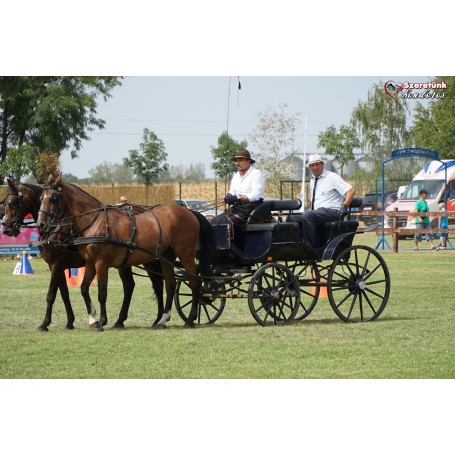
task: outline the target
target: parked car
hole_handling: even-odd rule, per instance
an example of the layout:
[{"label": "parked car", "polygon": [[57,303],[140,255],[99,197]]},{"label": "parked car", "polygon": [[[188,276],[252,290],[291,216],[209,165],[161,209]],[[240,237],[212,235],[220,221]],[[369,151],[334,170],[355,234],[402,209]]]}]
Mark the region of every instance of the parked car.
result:
[{"label": "parked car", "polygon": [[204,200],[196,199],[180,199],[175,201],[176,204],[187,208],[191,210],[200,211],[205,217],[210,219],[217,215],[221,213],[221,211],[215,208],[208,202]]},{"label": "parked car", "polygon": [[[382,202],[382,192],[369,192],[364,195],[362,199],[362,205],[359,209],[359,211],[383,211]],[[384,193],[384,210],[398,199],[398,190],[386,190]],[[380,215],[377,216],[373,215],[358,215],[357,219],[364,222],[365,225],[370,225],[374,223],[381,223],[382,219]]]}]

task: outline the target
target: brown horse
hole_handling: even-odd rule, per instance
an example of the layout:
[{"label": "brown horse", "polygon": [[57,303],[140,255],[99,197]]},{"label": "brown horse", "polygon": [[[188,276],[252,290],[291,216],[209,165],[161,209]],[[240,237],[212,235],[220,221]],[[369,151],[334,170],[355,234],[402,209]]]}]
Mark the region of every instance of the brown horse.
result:
[{"label": "brown horse", "polygon": [[[85,267],[85,260],[79,253],[76,247],[67,245],[65,241],[70,233],[69,226],[61,226],[59,230],[52,233],[45,244],[39,248],[43,258],[49,266],[51,273],[50,283],[46,299],[47,303],[46,312],[43,322],[38,328],[39,331],[48,331],[48,327],[51,323],[53,306],[59,288],[66,311],[67,317],[66,329],[73,329],[75,317],[72,309],[64,269]],[[41,195],[44,188],[36,185],[23,183],[16,185],[12,178],[7,178],[8,188],[5,200],[5,217],[3,225],[3,232],[7,235],[16,237],[19,233],[25,216],[30,213],[35,221],[37,221]],[[135,284],[131,267],[124,267],[119,269],[119,274],[122,281],[124,293],[123,303],[117,320],[113,328],[124,328],[124,323],[128,316],[128,312]],[[158,262],[147,266],[147,272],[152,281],[157,298],[163,300],[163,285]],[[92,307],[88,287],[81,290],[86,305]],[[107,320],[100,321],[102,325],[107,324]],[[156,323],[162,316],[162,312],[158,316]]]},{"label": "brown horse", "polygon": [[[201,277],[211,277],[211,264],[216,256],[214,235],[211,225],[201,214],[176,205],[161,205],[143,213],[135,214],[102,204],[95,198],[76,186],[62,182],[60,175],[55,180],[50,176],[42,194],[37,224],[43,238],[64,226],[70,226],[73,243],[86,261],[86,269],[81,288],[85,290],[96,275],[98,283],[98,298],[100,305],[100,319],[107,318],[106,311],[108,272],[109,267],[120,268],[148,263],[152,260],[159,260],[166,285],[166,305],[164,313],[157,326],[164,327],[169,319],[176,287],[176,279],[174,273],[175,258],[178,258],[186,272],[192,291],[192,307],[185,326],[193,328],[197,313],[201,283]],[[97,325],[93,310],[88,305],[89,325]],[[196,265],[196,258],[198,241],[199,245],[199,277]]]}]

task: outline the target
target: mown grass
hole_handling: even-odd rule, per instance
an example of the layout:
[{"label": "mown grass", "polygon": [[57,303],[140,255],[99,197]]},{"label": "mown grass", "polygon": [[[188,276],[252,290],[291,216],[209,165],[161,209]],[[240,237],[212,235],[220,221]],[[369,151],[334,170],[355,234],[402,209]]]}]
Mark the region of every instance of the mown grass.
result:
[{"label": "mown grass", "polygon": [[[66,316],[60,295],[55,302],[53,321],[47,334],[35,331],[44,316],[46,296],[50,273],[42,258],[31,259],[34,276],[11,275],[17,259],[0,260],[1,303],[0,308],[0,378],[295,378],[454,378],[455,372],[453,330],[455,323],[455,305],[453,297],[455,278],[453,271],[454,250],[442,252],[420,251],[401,251],[397,254],[387,251],[381,251],[388,265],[392,281],[390,301],[378,321],[358,324],[347,324],[338,319],[333,312],[327,299],[320,299],[313,313],[305,320],[281,327],[261,327],[252,319],[246,300],[228,300],[224,312],[214,325],[186,330],[175,309],[167,330],[150,330],[156,314],[156,304],[152,297],[151,285],[147,278],[138,277],[126,330],[114,330],[110,328],[116,319],[122,299],[121,283],[115,270],[110,270],[108,304],[109,324],[102,334],[90,332],[85,308],[78,288],[69,288],[76,319],[74,331],[65,330]],[[356,242],[374,246],[377,240],[374,235],[356,236]],[[90,289],[96,303],[96,285]]]}]

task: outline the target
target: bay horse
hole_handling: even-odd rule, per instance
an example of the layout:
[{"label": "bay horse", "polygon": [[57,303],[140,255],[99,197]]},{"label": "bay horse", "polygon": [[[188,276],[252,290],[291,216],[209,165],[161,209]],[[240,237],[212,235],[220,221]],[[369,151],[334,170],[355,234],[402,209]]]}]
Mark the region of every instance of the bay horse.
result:
[{"label": "bay horse", "polygon": [[[43,246],[39,246],[40,252],[43,258],[48,265],[51,272],[51,277],[46,298],[47,303],[45,316],[42,323],[36,330],[41,331],[47,331],[52,321],[52,312],[58,288],[65,306],[67,318],[66,329],[74,329],[74,322],[75,318],[71,304],[64,269],[79,268],[85,266],[85,260],[79,253],[76,247],[67,245],[65,241],[70,233],[69,226],[61,226],[59,230],[52,233]],[[33,219],[37,221],[41,195],[43,191],[42,187],[32,184],[21,183],[16,185],[12,178],[7,178],[8,187],[5,199],[5,216],[2,229],[6,235],[16,237],[20,232],[25,216],[30,213]],[[128,312],[135,284],[131,267],[123,267],[118,270],[123,286],[124,296],[122,306],[117,320],[112,328],[125,328],[124,323],[128,316]],[[157,297],[163,299],[163,286],[158,263],[146,265],[146,270],[152,282]],[[80,290],[87,306],[92,307],[89,291],[89,287]],[[107,319],[100,322],[101,326],[107,324]],[[157,322],[162,315],[158,315]]]},{"label": "bay horse", "polygon": [[[159,205],[141,213],[126,212],[105,204],[75,185],[62,182],[61,175],[54,179],[51,175],[43,190],[37,223],[41,236],[45,237],[63,226],[70,226],[72,241],[86,262],[86,269],[81,289],[86,289],[96,274],[98,283],[98,300],[100,304],[100,319],[107,318],[106,313],[108,270],[112,267],[118,268],[135,266],[159,260],[166,287],[166,304],[162,316],[155,326],[162,327],[169,321],[176,287],[176,278],[174,272],[175,260],[178,258],[187,275],[192,291],[192,307],[184,326],[193,328],[197,313],[202,279],[212,277],[211,266],[214,260],[216,251],[214,233],[208,220],[201,214],[176,205]],[[87,306],[90,325],[95,323],[93,309]],[[197,254],[199,261],[199,271],[196,265]],[[199,241],[199,255],[197,250]]]}]

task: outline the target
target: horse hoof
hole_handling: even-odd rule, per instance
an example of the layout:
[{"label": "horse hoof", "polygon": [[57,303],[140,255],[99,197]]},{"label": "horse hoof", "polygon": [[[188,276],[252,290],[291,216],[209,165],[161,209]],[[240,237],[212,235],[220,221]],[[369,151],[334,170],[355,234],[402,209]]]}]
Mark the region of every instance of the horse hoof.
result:
[{"label": "horse hoof", "polygon": [[39,326],[37,329],[37,331],[42,332],[48,332],[49,330],[47,326]]},{"label": "horse hoof", "polygon": [[74,330],[74,326],[72,325],[66,325],[65,328],[65,330]]},{"label": "horse hoof", "polygon": [[166,329],[167,328],[166,325],[162,324],[162,325],[157,324],[153,324],[151,327],[151,329],[156,330]]},{"label": "horse hoof", "polygon": [[195,328],[195,324],[192,322],[186,322],[184,326],[186,328],[194,329]]},{"label": "horse hoof", "polygon": [[102,332],[104,330],[102,326],[98,323],[100,322],[96,322],[94,323],[89,325],[89,330],[91,331]]},{"label": "horse hoof", "polygon": [[125,329],[125,327],[123,323],[115,323],[112,327],[112,329]]}]

